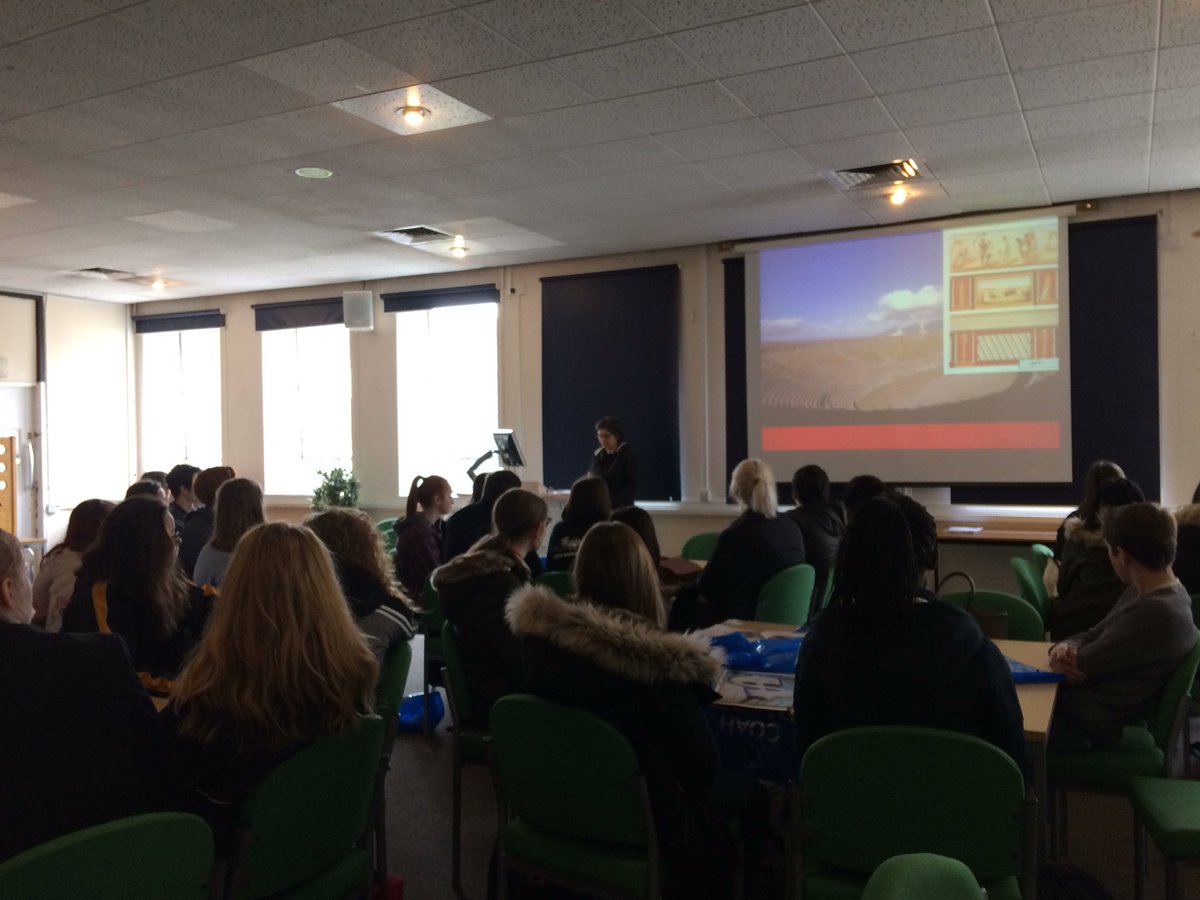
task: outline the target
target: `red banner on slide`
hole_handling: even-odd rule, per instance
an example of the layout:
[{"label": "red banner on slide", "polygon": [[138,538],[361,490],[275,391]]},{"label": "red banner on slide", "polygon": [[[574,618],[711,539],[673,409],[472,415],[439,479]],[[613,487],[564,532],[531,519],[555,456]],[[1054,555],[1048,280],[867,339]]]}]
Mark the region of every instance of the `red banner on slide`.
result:
[{"label": "red banner on slide", "polygon": [[762,428],[763,451],[896,450],[947,450],[1056,449],[1060,448],[1060,424],[1056,422],[1001,422],[997,423],[942,423],[845,426],[783,426]]}]

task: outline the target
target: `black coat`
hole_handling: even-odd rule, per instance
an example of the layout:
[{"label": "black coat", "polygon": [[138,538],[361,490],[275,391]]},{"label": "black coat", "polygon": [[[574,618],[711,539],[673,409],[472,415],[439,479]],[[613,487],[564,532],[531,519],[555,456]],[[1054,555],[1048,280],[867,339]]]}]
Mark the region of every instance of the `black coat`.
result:
[{"label": "black coat", "polygon": [[601,477],[606,483],[610,493],[611,504],[614,509],[633,504],[637,494],[638,480],[636,459],[630,447],[622,442],[615,452],[610,454],[600,447],[593,454],[588,474]]},{"label": "black coat", "polygon": [[1178,529],[1177,536],[1177,552],[1173,567],[1175,573],[1189,594],[1200,594],[1200,504],[1193,504],[1176,511]]},{"label": "black coat", "polygon": [[549,538],[546,561],[546,568],[550,571],[567,571],[571,570],[583,538],[594,523],[579,523],[560,521],[554,525]]},{"label": "black coat", "polygon": [[[789,511],[786,516],[796,523],[802,533],[806,562],[814,568],[815,578],[813,598],[814,602],[823,597],[828,574],[832,570],[842,535],[846,526],[844,512],[840,505],[828,503],[808,503]],[[817,606],[813,605],[813,612],[817,612]]]},{"label": "black coat", "polygon": [[717,622],[728,618],[755,619],[759,594],[768,580],[783,569],[806,562],[804,538],[795,522],[787,517],[768,518],[760,514],[746,511],[721,533],[711,559],[700,575],[698,584],[699,592],[713,607],[712,614]]},{"label": "black coat", "polygon": [[1102,533],[1084,528],[1080,519],[1069,519],[1065,527],[1066,541],[1063,549],[1057,584],[1057,597],[1051,600],[1050,608],[1045,618],[1045,625],[1053,641],[1059,641],[1086,630],[1099,623],[1112,609],[1126,588],[1113,569]]},{"label": "black coat", "polygon": [[436,570],[431,578],[439,596],[443,614],[458,630],[468,688],[473,702],[474,714],[468,723],[473,726],[485,725],[492,705],[500,697],[523,689],[523,676],[519,646],[504,617],[506,602],[511,594],[530,580],[528,568],[511,554],[484,550],[463,555]]},{"label": "black coat", "polygon": [[164,771],[165,736],[157,722],[154,706],[138,681],[122,641],[114,635],[52,634],[28,625],[0,624],[0,761],[0,809],[5,821],[0,830],[0,860],[72,831],[159,807],[167,786]]},{"label": "black coat", "polygon": [[188,578],[192,578],[196,562],[201,551],[211,538],[214,528],[215,512],[213,507],[202,506],[194,509],[188,513],[180,534],[179,560]]},{"label": "black coat", "polygon": [[476,542],[490,533],[494,502],[486,503],[481,501],[467,506],[455,512],[445,521],[444,534],[444,559],[448,561],[468,551]]},{"label": "black coat", "polygon": [[915,604],[897,625],[876,635],[849,634],[851,620],[847,607],[833,606],[816,619],[801,646],[797,665],[794,707],[797,730],[797,747],[801,758],[810,745],[825,734],[861,725],[907,725],[944,728],[984,738],[1009,754],[1031,779],[1031,768],[1024,736],[1023,718],[1008,665],[994,643],[985,638],[975,620],[963,609],[935,600]]}]

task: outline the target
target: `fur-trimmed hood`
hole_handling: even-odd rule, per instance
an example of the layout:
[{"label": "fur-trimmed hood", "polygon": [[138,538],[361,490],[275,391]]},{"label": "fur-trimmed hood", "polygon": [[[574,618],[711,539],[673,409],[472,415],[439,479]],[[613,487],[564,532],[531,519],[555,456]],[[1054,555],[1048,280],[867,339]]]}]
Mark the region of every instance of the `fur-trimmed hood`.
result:
[{"label": "fur-trimmed hood", "polygon": [[1195,503],[1178,508],[1174,513],[1178,526],[1200,526],[1200,503]]},{"label": "fur-trimmed hood", "polygon": [[584,658],[596,666],[627,680],[653,685],[668,683],[714,685],[718,679],[722,661],[703,636],[665,632],[640,617],[626,611],[600,607],[579,599],[563,600],[546,588],[530,585],[513,594],[507,603],[506,617],[512,631],[520,639],[531,638],[544,640],[570,654]]},{"label": "fur-trimmed hood", "polygon": [[1063,534],[1065,540],[1076,540],[1088,545],[1104,544],[1104,539],[1102,529],[1089,529],[1085,527],[1083,519],[1076,516],[1070,516],[1063,524]]},{"label": "fur-trimmed hood", "polygon": [[528,578],[528,571],[523,562],[511,554],[488,550],[483,550],[468,553],[458,557],[435,570],[431,577],[433,586],[440,591],[446,588],[478,577],[513,571],[517,567],[523,568]]}]

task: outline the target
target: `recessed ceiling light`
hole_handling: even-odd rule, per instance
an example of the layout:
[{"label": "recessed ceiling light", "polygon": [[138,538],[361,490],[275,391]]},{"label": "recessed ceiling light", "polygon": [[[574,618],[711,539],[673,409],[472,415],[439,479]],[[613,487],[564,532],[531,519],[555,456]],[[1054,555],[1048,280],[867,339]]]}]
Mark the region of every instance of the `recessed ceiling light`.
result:
[{"label": "recessed ceiling light", "polygon": [[294,170],[294,174],[300,177],[310,179],[325,179],[332,176],[332,171],[321,167],[301,167]]},{"label": "recessed ceiling light", "polygon": [[150,286],[155,292],[161,292],[165,290],[166,282],[160,277],[153,279]]},{"label": "recessed ceiling light", "polygon": [[889,195],[890,202],[894,205],[898,206],[904,204],[911,194],[903,187],[896,187]]},{"label": "recessed ceiling light", "polygon": [[465,244],[463,235],[457,234],[455,236],[453,244],[450,250],[451,254],[456,258],[461,259],[465,257],[469,249]]},{"label": "recessed ceiling light", "polygon": [[418,127],[422,125],[425,118],[430,115],[430,109],[416,105],[405,105],[396,110],[397,114],[401,115],[406,124],[411,127]]}]

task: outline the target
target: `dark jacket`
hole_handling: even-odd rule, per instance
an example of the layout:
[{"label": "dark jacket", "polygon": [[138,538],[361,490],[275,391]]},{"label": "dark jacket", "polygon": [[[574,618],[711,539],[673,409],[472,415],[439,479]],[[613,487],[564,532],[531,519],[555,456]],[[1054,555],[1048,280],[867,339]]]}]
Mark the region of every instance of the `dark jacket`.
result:
[{"label": "dark jacket", "polygon": [[633,504],[637,494],[638,481],[636,460],[630,446],[622,442],[614,453],[608,453],[601,447],[594,452],[589,469],[589,474],[601,477],[605,481],[610,493],[611,504],[614,509]]},{"label": "dark jacket", "polygon": [[180,534],[179,561],[189,580],[193,576],[195,565],[201,551],[211,538],[214,527],[215,512],[212,507],[202,506],[194,509],[188,513]]},{"label": "dark jacket", "polygon": [[530,580],[528,568],[511,554],[484,550],[459,557],[436,570],[433,576],[433,584],[439,595],[444,616],[458,629],[467,683],[476,713],[471,726],[485,726],[492,705],[499,697],[522,689],[524,681],[518,644],[505,619],[505,605],[510,595]]},{"label": "dark jacket", "polygon": [[397,596],[371,572],[358,566],[344,562],[335,555],[334,560],[341,588],[356,623],[366,637],[377,657],[382,658],[394,645],[411,639],[416,630],[412,618],[411,612]]},{"label": "dark jacket", "polygon": [[433,523],[423,514],[418,513],[399,520],[393,525],[397,541],[394,557],[396,576],[410,597],[420,597],[426,580],[444,560],[442,522]]},{"label": "dark jacket", "polygon": [[1200,594],[1200,504],[1192,504],[1177,510],[1175,514],[1178,528],[1177,537],[1177,552],[1173,567],[1174,572],[1189,594]]},{"label": "dark jacket", "polygon": [[1068,519],[1065,528],[1066,540],[1059,570],[1057,598],[1052,600],[1045,622],[1052,640],[1059,641],[1090,628],[1100,622],[1114,606],[1126,588],[1113,571],[1105,542],[1100,531],[1087,530],[1080,519]]},{"label": "dark jacket", "polygon": [[803,536],[794,521],[786,517],[769,518],[747,510],[721,533],[711,559],[700,575],[698,585],[700,594],[713,606],[714,621],[736,618],[753,620],[756,616],[758,596],[769,578],[785,568],[807,562]]},{"label": "dark jacket", "polygon": [[846,528],[844,511],[840,504],[824,503],[808,503],[787,512],[786,516],[796,523],[802,534],[806,562],[815,569],[815,577],[812,610],[814,614],[819,610],[817,604],[824,595],[828,574],[832,570],[842,534]]},{"label": "dark jacket", "polygon": [[520,643],[528,690],[546,699],[587,710],[610,722],[628,738],[645,772],[659,838],[670,856],[670,848],[681,844],[703,795],[713,786],[720,766],[715,741],[702,709],[717,696],[712,689],[721,669],[703,637],[664,632],[645,619],[625,611],[599,607],[581,600],[564,601],[545,588],[529,586],[516,593],[508,602],[507,619]]},{"label": "dark jacket", "polygon": [[816,619],[802,644],[797,664],[794,709],[800,758],[811,744],[826,734],[860,725],[910,725],[950,729],[983,738],[1008,753],[1021,767],[1028,780],[1032,774],[1024,736],[1023,719],[1009,667],[997,647],[985,637],[974,619],[964,610],[936,600],[913,604],[907,615],[893,628],[868,636],[846,634],[850,623],[847,607],[832,606]]},{"label": "dark jacket", "polygon": [[453,513],[445,522],[444,535],[444,560],[448,561],[468,551],[476,542],[490,533],[494,501],[486,503],[481,501],[467,506]]},{"label": "dark jacket", "polygon": [[50,634],[34,626],[0,623],[0,761],[0,805],[5,821],[0,830],[0,861],[65,833],[162,806],[167,780],[164,774],[165,737],[156,720],[155,709],[135,675],[123,643],[113,635]]},{"label": "dark jacket", "polygon": [[96,632],[117,634],[123,639],[135,670],[147,690],[163,693],[169,692],[187,655],[200,638],[211,609],[211,597],[195,586],[190,586],[188,610],[174,633],[164,638],[158,633],[156,626],[143,611],[149,605],[128,588],[111,582],[93,582],[84,574],[76,580],[75,594],[64,613],[62,631],[83,633]]},{"label": "dark jacket", "polygon": [[560,521],[554,525],[549,538],[546,561],[546,568],[551,571],[570,571],[583,538],[593,523],[586,524]]},{"label": "dark jacket", "polygon": [[172,499],[169,504],[168,507],[174,521],[176,533],[181,534],[188,512],[181,507]]}]

